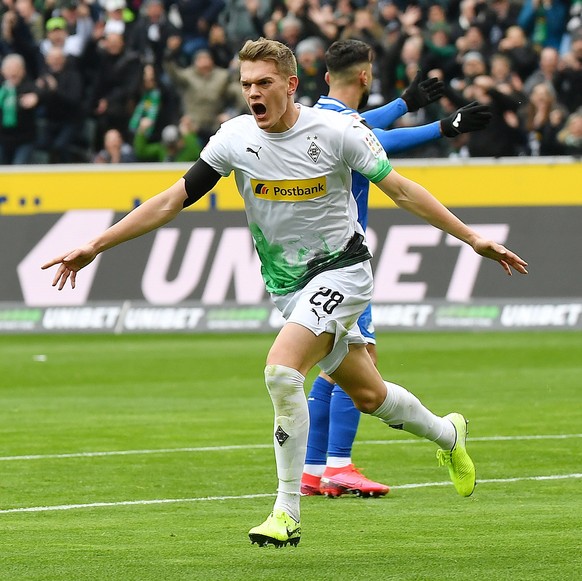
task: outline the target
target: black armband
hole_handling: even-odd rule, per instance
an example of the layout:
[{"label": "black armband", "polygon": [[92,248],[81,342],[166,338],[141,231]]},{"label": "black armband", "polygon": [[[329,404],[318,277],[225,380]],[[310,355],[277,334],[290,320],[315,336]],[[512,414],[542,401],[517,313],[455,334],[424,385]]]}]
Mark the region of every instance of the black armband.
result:
[{"label": "black armband", "polygon": [[184,202],[183,207],[185,208],[191,205],[203,197],[209,191],[213,188],[222,176],[203,160],[199,158],[184,176],[186,192],[188,196]]}]

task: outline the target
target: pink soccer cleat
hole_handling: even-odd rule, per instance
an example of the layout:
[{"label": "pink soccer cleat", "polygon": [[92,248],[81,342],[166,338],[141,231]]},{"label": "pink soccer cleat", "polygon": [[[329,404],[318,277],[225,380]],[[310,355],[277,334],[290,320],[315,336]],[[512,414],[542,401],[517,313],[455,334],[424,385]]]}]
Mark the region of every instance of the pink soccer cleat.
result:
[{"label": "pink soccer cleat", "polygon": [[389,491],[389,487],[385,485],[371,480],[367,478],[352,464],[348,466],[340,468],[331,468],[327,467],[322,477],[319,490],[321,494],[331,497],[338,497],[345,493],[353,494],[357,496],[368,497],[380,497],[386,495]]},{"label": "pink soccer cleat", "polygon": [[301,479],[301,495],[308,496],[321,495],[320,488],[320,483],[322,477],[310,474],[304,472]]}]

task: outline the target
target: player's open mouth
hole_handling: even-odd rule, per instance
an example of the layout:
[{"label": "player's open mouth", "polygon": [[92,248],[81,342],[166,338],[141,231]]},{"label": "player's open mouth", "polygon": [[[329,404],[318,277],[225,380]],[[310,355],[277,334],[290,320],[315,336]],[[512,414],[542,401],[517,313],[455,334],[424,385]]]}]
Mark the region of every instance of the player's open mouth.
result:
[{"label": "player's open mouth", "polygon": [[252,110],[256,118],[262,118],[266,115],[267,111],[266,107],[264,104],[260,103],[256,103],[252,105]]}]

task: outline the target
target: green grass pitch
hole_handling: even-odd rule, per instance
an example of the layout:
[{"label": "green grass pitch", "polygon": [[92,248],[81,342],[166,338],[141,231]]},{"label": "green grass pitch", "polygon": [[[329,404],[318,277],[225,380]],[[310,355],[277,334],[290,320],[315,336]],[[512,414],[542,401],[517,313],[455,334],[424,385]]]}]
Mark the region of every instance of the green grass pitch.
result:
[{"label": "green grass pitch", "polygon": [[381,499],[307,497],[302,500],[302,539],[298,548],[259,548],[248,543],[247,529],[263,521],[272,507],[276,480],[271,440],[272,408],[261,377],[271,335],[31,336],[0,336],[0,579],[10,581],[335,580],[582,580],[582,333],[483,333],[379,334],[379,366],[385,378],[405,385],[438,415],[459,410],[469,418],[469,450],[476,463],[479,484],[472,498],[459,498],[435,458],[435,445],[389,429],[374,418],[362,417],[353,460],[370,477],[392,485],[391,494]]}]

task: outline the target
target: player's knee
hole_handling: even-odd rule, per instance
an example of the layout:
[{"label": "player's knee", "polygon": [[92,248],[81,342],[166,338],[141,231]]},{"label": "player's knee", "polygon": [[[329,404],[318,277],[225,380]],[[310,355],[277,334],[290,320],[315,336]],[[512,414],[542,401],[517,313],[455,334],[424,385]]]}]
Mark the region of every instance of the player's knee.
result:
[{"label": "player's knee", "polygon": [[264,370],[265,382],[271,397],[285,397],[285,394],[293,393],[298,389],[303,389],[305,377],[295,369],[281,365],[267,365]]},{"label": "player's knee", "polygon": [[279,365],[266,365],[265,370],[265,382],[272,401],[275,413],[275,423],[281,431],[289,437],[303,433],[307,429],[309,418],[309,413],[304,390],[304,376],[294,369]]},{"label": "player's knee", "polygon": [[366,414],[370,414],[377,410],[383,402],[385,398],[382,394],[369,390],[362,390],[355,394],[350,394],[356,408],[361,412]]}]

